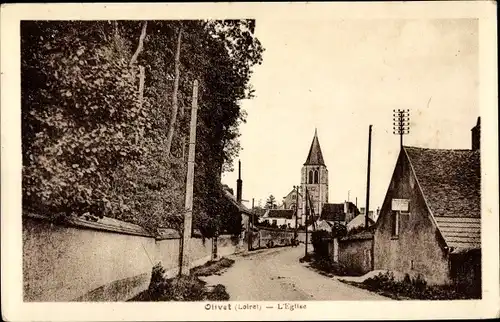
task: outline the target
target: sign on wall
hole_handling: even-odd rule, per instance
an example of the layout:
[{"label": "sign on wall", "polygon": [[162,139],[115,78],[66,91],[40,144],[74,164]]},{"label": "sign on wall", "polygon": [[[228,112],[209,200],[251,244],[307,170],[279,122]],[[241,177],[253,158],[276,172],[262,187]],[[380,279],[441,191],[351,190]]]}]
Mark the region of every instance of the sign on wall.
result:
[{"label": "sign on wall", "polygon": [[392,211],[409,211],[409,200],[407,199],[392,199]]}]

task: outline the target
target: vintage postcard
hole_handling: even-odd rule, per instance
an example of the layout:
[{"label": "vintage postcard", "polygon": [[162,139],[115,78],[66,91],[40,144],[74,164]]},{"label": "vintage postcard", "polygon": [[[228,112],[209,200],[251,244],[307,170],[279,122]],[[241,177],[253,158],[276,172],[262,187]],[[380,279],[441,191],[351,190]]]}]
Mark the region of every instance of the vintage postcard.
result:
[{"label": "vintage postcard", "polygon": [[499,317],[498,107],[497,96],[496,5],[492,2],[445,2],[311,3],[65,4],[4,5],[1,12],[2,160],[2,315],[7,321],[336,320],[478,318]]}]

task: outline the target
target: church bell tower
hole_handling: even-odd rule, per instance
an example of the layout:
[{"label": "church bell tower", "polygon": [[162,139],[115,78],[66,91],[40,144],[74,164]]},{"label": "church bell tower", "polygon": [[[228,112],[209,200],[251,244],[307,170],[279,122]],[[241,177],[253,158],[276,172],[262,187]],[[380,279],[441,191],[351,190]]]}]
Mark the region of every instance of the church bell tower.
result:
[{"label": "church bell tower", "polygon": [[[324,203],[328,203],[328,171],[324,161],[317,134],[317,130],[316,129],[307,159],[302,168],[301,175],[302,194],[305,196],[305,189],[307,188],[309,194],[314,208],[314,214],[319,216]],[[305,215],[303,215],[302,222],[305,223]],[[305,199],[304,201],[304,207],[305,205]]]}]

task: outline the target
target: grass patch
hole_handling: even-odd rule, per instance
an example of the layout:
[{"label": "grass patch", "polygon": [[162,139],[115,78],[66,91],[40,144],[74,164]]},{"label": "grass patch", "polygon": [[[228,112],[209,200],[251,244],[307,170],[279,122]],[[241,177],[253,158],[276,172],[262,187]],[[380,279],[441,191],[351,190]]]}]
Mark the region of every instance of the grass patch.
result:
[{"label": "grass patch", "polygon": [[231,267],[234,263],[235,261],[231,259],[225,258],[224,257],[219,260],[215,261],[210,261],[204,264],[205,265],[198,266],[192,269],[191,270],[191,274],[197,276],[208,276],[216,274],[227,268]]},{"label": "grass patch", "polygon": [[132,302],[149,301],[202,301],[206,300],[211,301],[225,301],[229,300],[229,296],[224,285],[220,284],[210,287],[207,286],[205,281],[201,280],[198,276],[207,276],[212,275],[232,265],[234,261],[223,257],[221,260],[208,262],[204,265],[193,268],[189,276],[178,276],[168,279],[164,277],[165,269],[159,264],[155,265],[152,270],[151,280],[148,289],[140,293],[128,301]]},{"label": "grass patch", "polygon": [[402,281],[396,280],[390,271],[385,273],[380,273],[376,276],[366,279],[363,283],[341,280],[341,282],[361,288],[366,289],[397,300],[445,300],[468,299],[480,299],[480,293],[471,291],[463,286],[457,285],[428,285],[424,278],[420,275],[411,278],[407,273]]}]

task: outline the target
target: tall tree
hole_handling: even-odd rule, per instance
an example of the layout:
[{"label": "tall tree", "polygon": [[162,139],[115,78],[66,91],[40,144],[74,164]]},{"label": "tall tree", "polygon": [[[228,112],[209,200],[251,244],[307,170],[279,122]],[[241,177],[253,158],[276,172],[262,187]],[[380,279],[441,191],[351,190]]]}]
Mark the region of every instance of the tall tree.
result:
[{"label": "tall tree", "polygon": [[275,197],[272,195],[270,195],[266,201],[265,209],[275,209],[276,207],[277,206]]},{"label": "tall tree", "polygon": [[[240,99],[252,97],[249,82],[252,66],[261,62],[262,47],[253,34],[254,21],[152,21],[44,22],[38,21],[21,23],[23,184],[23,206],[50,213],[75,214],[89,213],[109,216],[138,223],[153,230],[158,226],[180,227],[182,215],[186,165],[180,158],[165,158],[170,155],[181,155],[183,138],[187,133],[186,118],[178,117],[173,111],[190,105],[193,79],[200,79],[200,105],[195,175],[194,226],[210,234],[220,225],[233,226],[238,216],[219,216],[229,204],[220,184],[221,170],[227,168],[239,151],[238,130],[246,115],[239,105]],[[144,66],[146,76],[141,85],[137,66]],[[174,124],[176,131],[169,141],[168,124]],[[179,58],[181,34],[182,29],[182,59]]]}]

